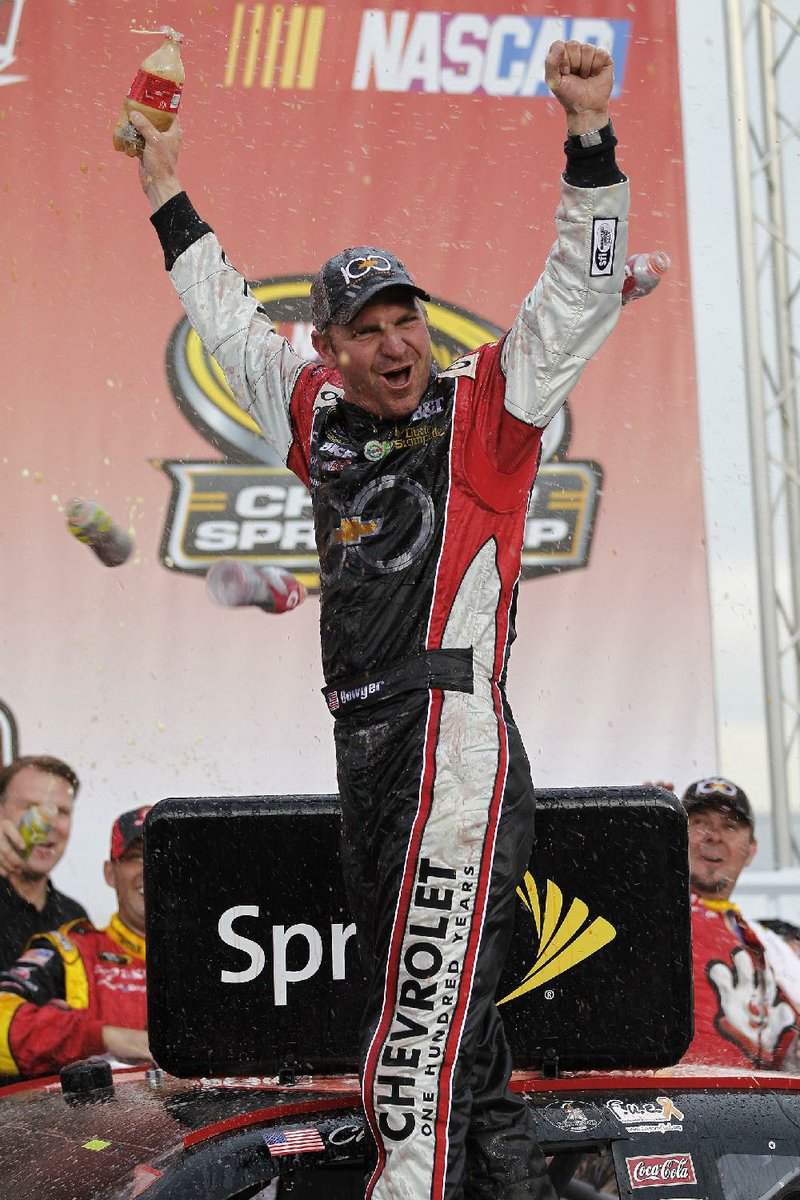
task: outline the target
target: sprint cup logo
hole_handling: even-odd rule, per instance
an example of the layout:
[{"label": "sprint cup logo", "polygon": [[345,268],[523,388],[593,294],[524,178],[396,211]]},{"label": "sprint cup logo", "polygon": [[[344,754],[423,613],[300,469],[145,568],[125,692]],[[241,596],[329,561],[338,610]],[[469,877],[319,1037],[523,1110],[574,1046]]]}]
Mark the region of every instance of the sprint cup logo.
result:
[{"label": "sprint cup logo", "polygon": [[[309,492],[281,463],[260,434],[254,420],[238,407],[215,360],[208,354],[185,318],[174,330],[167,351],[168,376],[177,404],[189,420],[226,459],[211,461],[164,460],[160,465],[172,482],[172,498],[161,542],[161,561],[170,569],[202,576],[214,561],[229,557],[286,568],[297,576],[310,592],[319,589],[319,570]],[[601,467],[590,461],[565,461],[570,435],[570,416],[566,405],[544,433],[541,466],[530,501],[522,554],[522,579],[586,566],[602,478]],[[303,358],[314,359],[308,303],[311,276],[293,276],[254,283],[251,290],[265,306],[274,324]],[[501,336],[503,331],[478,317],[434,298],[427,305],[435,359],[443,370],[461,356]]]}]

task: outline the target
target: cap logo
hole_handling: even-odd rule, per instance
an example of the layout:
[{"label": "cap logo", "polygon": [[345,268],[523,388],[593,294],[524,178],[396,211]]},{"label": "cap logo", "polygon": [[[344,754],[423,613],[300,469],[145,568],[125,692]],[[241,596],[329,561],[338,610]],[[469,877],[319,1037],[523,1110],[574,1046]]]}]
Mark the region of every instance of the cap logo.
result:
[{"label": "cap logo", "polygon": [[732,798],[737,797],[738,789],[728,781],[718,778],[711,778],[701,781],[696,787],[696,795],[721,795]]},{"label": "cap logo", "polygon": [[360,279],[373,270],[383,273],[392,273],[392,264],[383,256],[375,255],[367,258],[361,257],[351,260],[340,270],[346,282],[349,283]]}]

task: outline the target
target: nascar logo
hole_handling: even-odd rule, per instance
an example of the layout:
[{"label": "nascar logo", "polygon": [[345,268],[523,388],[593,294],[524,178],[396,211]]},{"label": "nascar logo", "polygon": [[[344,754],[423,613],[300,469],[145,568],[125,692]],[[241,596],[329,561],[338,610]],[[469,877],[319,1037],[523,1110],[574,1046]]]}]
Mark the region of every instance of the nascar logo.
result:
[{"label": "nascar logo", "polygon": [[371,10],[364,13],[352,81],[352,90],[366,90],[372,83],[377,91],[439,93],[463,95],[483,94],[500,97],[550,96],[543,78],[545,57],[552,41],[573,39],[591,43],[610,51],[615,62],[615,85],[612,95],[618,95],[622,85],[631,22],[596,18],[533,17],[522,15],[489,16],[479,13],[420,12]]},{"label": "nascar logo", "polygon": [[[233,86],[309,90],[317,87],[320,64],[336,63],[333,86],[340,90],[349,76],[352,91],[376,90],[385,92],[514,97],[549,97],[543,78],[544,59],[552,41],[574,39],[599,46],[611,52],[615,63],[614,98],[622,92],[632,22],[591,16],[576,18],[499,14],[367,9],[361,13],[357,34],[350,33],[347,14],[333,7],[238,2],[234,5],[222,86]],[[327,33],[330,46],[328,55],[323,40]]]}]

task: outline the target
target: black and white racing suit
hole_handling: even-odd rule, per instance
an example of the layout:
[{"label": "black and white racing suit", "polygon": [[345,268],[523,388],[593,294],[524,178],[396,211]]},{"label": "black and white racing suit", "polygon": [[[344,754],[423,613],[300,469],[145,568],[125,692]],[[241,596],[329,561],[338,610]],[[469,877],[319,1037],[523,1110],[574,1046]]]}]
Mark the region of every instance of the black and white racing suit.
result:
[{"label": "black and white racing suit", "polygon": [[572,389],[586,361],[610,335],[619,311],[626,238],[627,186],[610,151],[604,166],[569,158],[556,219],[558,235],[542,275],[503,340],[472,352],[432,379],[415,413],[402,422],[384,422],[348,402],[338,373],[298,358],[222,253],[217,239],[181,193],[153,215],[173,283],[206,349],[216,357],[239,404],[250,413],[274,448],[311,491],[321,578],[321,637],[327,704],[334,715],[346,882],[370,984],[363,1047],[363,1102],[377,1152],[366,1194],[378,1200],[451,1200],[463,1196],[511,1199],[547,1194],[543,1159],[530,1132],[524,1103],[507,1089],[511,1063],[494,998],[512,927],[515,888],[532,851],[534,797],[528,762],[505,697],[504,680],[526,513],[544,428]]}]

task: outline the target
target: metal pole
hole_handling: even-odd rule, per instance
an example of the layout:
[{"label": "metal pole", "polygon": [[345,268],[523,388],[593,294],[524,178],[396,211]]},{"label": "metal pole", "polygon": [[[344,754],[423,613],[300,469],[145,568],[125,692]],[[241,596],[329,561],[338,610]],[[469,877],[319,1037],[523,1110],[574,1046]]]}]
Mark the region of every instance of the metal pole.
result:
[{"label": "metal pole", "polygon": [[[783,652],[785,663],[783,678],[785,686],[800,700],[800,444],[798,438],[797,391],[792,352],[792,299],[790,282],[781,131],[778,119],[779,101],[777,85],[774,34],[774,13],[772,5],[761,0],[759,8],[759,36],[765,136],[764,152],[771,228],[771,256],[777,359],[777,395],[781,421],[782,469],[785,492],[788,578],[786,588],[787,600],[784,614],[787,636]],[[787,737],[783,756],[788,774],[793,737]],[[800,751],[794,757],[796,775],[800,776]],[[795,710],[793,725],[797,734],[799,713]],[[784,706],[784,718],[787,710],[786,696]]]},{"label": "metal pole", "polygon": [[774,860],[777,867],[790,866],[792,858],[782,727],[783,713],[773,565],[774,561],[762,368],[758,274],[754,229],[743,26],[740,0],[726,0],[726,26],[730,80],[732,130],[738,223],[738,236],[741,278],[741,295],[755,524],[763,671],[773,820]]}]

